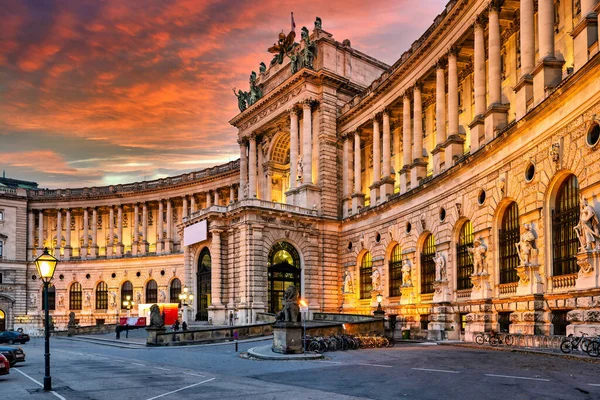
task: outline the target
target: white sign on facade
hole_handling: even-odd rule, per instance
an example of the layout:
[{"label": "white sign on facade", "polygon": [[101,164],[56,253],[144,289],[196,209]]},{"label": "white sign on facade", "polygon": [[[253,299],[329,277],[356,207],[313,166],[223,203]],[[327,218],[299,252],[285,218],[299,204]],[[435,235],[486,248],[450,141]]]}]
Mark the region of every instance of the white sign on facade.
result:
[{"label": "white sign on facade", "polygon": [[199,242],[207,240],[207,220],[202,220],[202,221],[184,228],[183,242],[184,246],[188,246]]}]

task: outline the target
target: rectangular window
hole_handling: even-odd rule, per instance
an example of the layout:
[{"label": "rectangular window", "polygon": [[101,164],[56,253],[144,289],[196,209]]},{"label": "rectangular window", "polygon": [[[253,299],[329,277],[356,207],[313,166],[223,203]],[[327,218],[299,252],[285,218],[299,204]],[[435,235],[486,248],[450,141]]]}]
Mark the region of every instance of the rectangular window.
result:
[{"label": "rectangular window", "polygon": [[510,318],[511,312],[502,312],[498,314],[498,320],[500,332],[509,332],[509,328],[511,323]]},{"label": "rectangular window", "polygon": [[428,328],[429,319],[430,315],[428,314],[422,314],[424,315],[420,315],[420,321],[421,329],[423,330],[427,330]]},{"label": "rectangular window", "polygon": [[461,333],[464,333],[466,329],[467,323],[467,313],[461,313],[460,316],[460,329]]},{"label": "rectangular window", "polygon": [[567,314],[570,310],[556,310],[552,312],[552,322],[554,330],[554,335],[566,335],[566,328],[569,323],[567,320]]}]

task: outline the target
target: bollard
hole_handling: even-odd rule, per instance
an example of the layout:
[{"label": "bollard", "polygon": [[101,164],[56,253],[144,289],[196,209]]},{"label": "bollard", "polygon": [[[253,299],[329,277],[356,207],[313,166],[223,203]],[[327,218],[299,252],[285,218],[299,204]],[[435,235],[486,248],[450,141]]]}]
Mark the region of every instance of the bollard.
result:
[{"label": "bollard", "polygon": [[235,351],[238,352],[238,331],[236,330],[233,335],[235,343]]}]

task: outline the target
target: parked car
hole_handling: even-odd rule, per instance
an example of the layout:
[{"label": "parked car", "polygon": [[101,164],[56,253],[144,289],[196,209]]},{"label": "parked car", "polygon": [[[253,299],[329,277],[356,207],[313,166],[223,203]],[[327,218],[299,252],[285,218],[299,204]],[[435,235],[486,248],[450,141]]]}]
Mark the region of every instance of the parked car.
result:
[{"label": "parked car", "polygon": [[9,374],[10,370],[10,364],[8,360],[1,354],[0,355],[0,375],[4,375]]},{"label": "parked car", "polygon": [[3,331],[5,332],[0,332],[0,343],[7,343],[11,344],[18,343],[24,344],[30,340],[30,335],[19,332],[11,331]]},{"label": "parked car", "polygon": [[6,357],[9,362],[11,367],[15,365],[18,362],[25,362],[25,354],[20,347],[12,346],[0,346],[0,354]]}]

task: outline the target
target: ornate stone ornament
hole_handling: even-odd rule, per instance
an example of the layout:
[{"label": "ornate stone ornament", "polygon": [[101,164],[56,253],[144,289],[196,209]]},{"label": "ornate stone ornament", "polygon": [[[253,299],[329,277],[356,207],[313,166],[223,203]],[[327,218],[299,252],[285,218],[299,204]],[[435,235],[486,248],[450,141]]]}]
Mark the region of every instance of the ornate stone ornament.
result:
[{"label": "ornate stone ornament", "polygon": [[444,256],[441,252],[437,251],[434,257],[435,267],[435,280],[438,281],[445,281],[447,280],[446,269],[446,261]]},{"label": "ornate stone ornament", "polygon": [[560,160],[560,142],[555,142],[554,144],[553,142],[549,150],[549,155],[552,161],[555,165],[557,168]]},{"label": "ornate stone ornament", "polygon": [[501,197],[505,197],[506,193],[506,181],[504,177],[500,177],[498,180],[497,186],[499,191],[501,195]]},{"label": "ornate stone ornament", "polygon": [[342,291],[343,294],[353,294],[354,292],[354,283],[352,275],[352,273],[349,269],[344,272]]},{"label": "ornate stone ornament", "polygon": [[473,243],[473,247],[468,248],[468,251],[471,255],[473,261],[474,271],[472,276],[481,276],[488,275],[486,262],[486,258],[487,246],[483,242],[483,238],[478,236]]},{"label": "ornate stone ornament", "polygon": [[531,225],[532,224],[526,223],[524,226],[525,231],[521,234],[520,241],[515,244],[520,262],[519,266],[526,266],[537,265],[537,256],[538,252],[535,246],[535,241],[536,237]]},{"label": "ornate stone ornament", "polygon": [[585,259],[579,259],[577,260],[577,264],[580,268],[578,272],[580,274],[587,274],[593,272],[593,267],[587,258]]},{"label": "ornate stone ornament", "polygon": [[574,229],[580,242],[580,252],[587,252],[595,250],[596,251],[600,250],[600,227],[598,218],[595,211],[592,206],[589,205],[586,199],[582,198],[580,201],[580,220]]},{"label": "ornate stone ornament", "polygon": [[383,288],[382,281],[381,272],[379,268],[374,268],[372,274],[371,278],[372,282],[372,290],[375,291],[381,291]]},{"label": "ornate stone ornament", "polygon": [[411,287],[413,286],[411,276],[411,267],[410,262],[407,257],[403,262],[402,267],[402,286],[405,287]]}]

